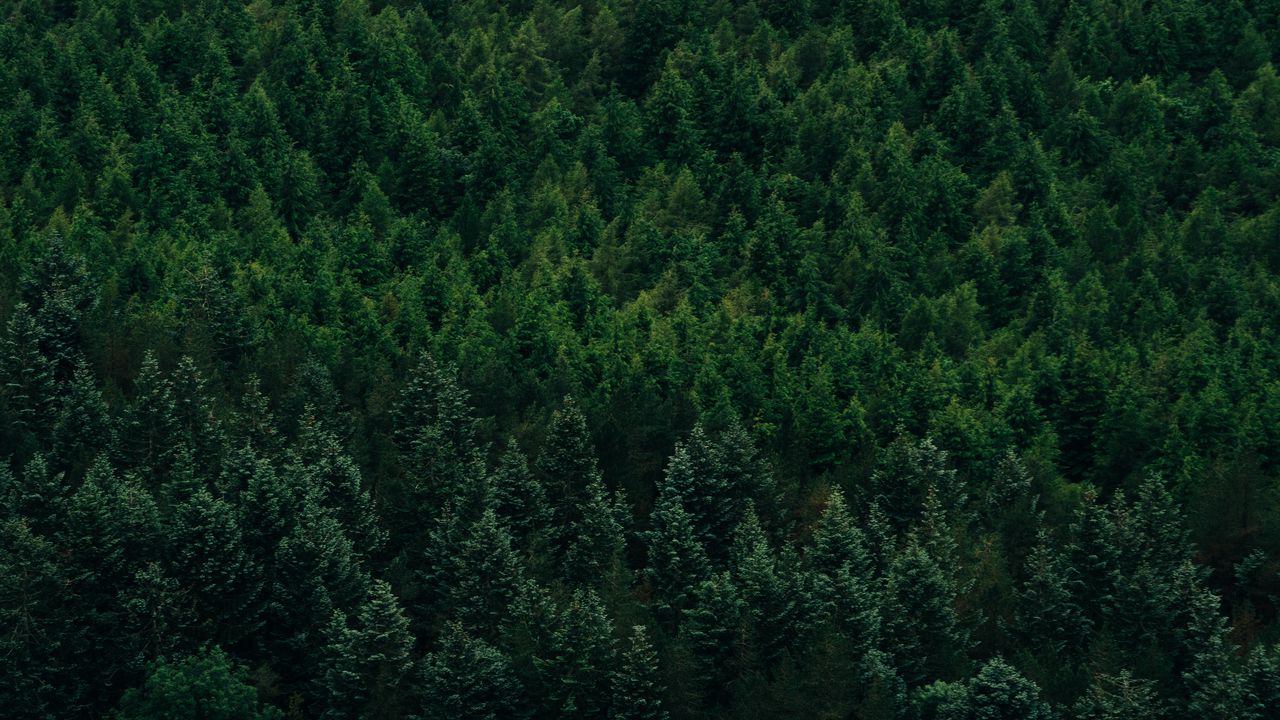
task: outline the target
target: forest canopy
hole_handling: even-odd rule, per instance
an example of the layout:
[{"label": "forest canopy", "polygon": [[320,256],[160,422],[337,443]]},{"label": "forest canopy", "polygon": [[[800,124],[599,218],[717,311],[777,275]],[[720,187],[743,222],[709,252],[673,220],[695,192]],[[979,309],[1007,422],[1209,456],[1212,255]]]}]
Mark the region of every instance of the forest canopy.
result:
[{"label": "forest canopy", "polygon": [[1280,719],[1280,0],[516,0],[253,0],[8,0],[0,4],[0,709],[5,717],[546,719],[841,718],[912,720]]}]

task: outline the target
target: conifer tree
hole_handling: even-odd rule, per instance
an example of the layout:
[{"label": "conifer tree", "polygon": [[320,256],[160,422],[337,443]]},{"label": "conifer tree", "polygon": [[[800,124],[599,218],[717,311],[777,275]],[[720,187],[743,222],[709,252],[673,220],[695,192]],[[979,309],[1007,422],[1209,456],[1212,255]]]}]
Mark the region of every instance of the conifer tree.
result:
[{"label": "conifer tree", "polygon": [[121,440],[123,459],[127,467],[145,473],[167,474],[171,460],[171,455],[179,440],[178,428],[172,384],[161,371],[158,360],[153,352],[147,350],[134,383],[134,396],[122,421],[119,433]]},{"label": "conifer tree", "polygon": [[974,720],[1051,720],[1053,713],[1049,705],[1040,698],[1039,688],[1000,658],[996,657],[986,663],[969,684],[969,700]]},{"label": "conifer tree", "polygon": [[6,427],[10,447],[24,452],[19,458],[38,450],[55,419],[54,404],[55,400],[53,367],[41,350],[43,334],[27,306],[19,302],[6,325],[0,357],[0,389],[3,393]]},{"label": "conifer tree", "polygon": [[260,566],[247,549],[234,506],[212,495],[204,487],[199,489],[175,508],[167,529],[166,545],[169,551],[169,572],[191,596],[200,617],[211,625],[203,630],[207,637],[215,636],[230,642],[241,638],[259,628],[263,582]]},{"label": "conifer tree", "polygon": [[125,720],[174,720],[197,717],[213,720],[274,720],[283,716],[276,708],[260,705],[256,692],[245,669],[233,661],[220,649],[215,647],[172,661],[160,660],[152,665],[143,684],[124,693],[115,716]]},{"label": "conifer tree", "polygon": [[380,720],[400,717],[406,697],[403,681],[412,668],[411,650],[414,642],[408,622],[388,584],[375,579],[352,624],[336,610],[326,630],[327,642],[324,653],[324,670],[318,682],[321,718],[362,718]]},{"label": "conifer tree", "polygon": [[532,473],[523,452],[514,440],[510,440],[489,480],[494,494],[495,511],[510,528],[515,546],[525,555],[531,557],[538,553],[544,552],[553,526],[552,513],[545,489]]},{"label": "conifer tree", "polygon": [[[587,428],[585,417],[572,397],[566,397],[561,408],[554,413],[543,448],[536,461],[536,469],[552,501],[554,524],[562,532],[578,523],[583,505],[582,500],[593,483],[602,482],[593,444]],[[567,545],[569,538],[561,536],[558,541]]]},{"label": "conifer tree", "polygon": [[575,591],[562,612],[562,621],[552,631],[549,654],[546,661],[538,661],[549,681],[548,710],[572,719],[605,716],[612,700],[611,673],[617,665],[617,651],[613,637],[613,625],[594,591],[581,589]]},{"label": "conifer tree", "polygon": [[653,587],[660,616],[670,621],[678,621],[679,613],[691,604],[693,593],[709,573],[709,563],[702,545],[696,537],[691,517],[685,509],[682,496],[669,483],[660,492],[657,506],[649,518],[652,528],[647,534],[648,577]]},{"label": "conifer tree", "polygon": [[401,453],[401,462],[405,471],[408,495],[403,506],[398,508],[404,531],[412,535],[411,525],[431,516],[450,499],[455,499],[474,485],[484,481],[483,450],[476,435],[476,424],[466,391],[458,384],[456,368],[438,363],[430,354],[420,355],[407,381],[396,408],[394,438]]},{"label": "conifer tree", "polygon": [[108,409],[97,386],[95,378],[84,359],[80,358],[61,398],[61,405],[53,431],[53,448],[60,468],[70,471],[86,468],[99,453],[112,450],[114,434]]},{"label": "conifer tree", "polygon": [[727,698],[730,683],[742,666],[746,605],[728,573],[722,572],[707,579],[696,589],[696,604],[685,613],[685,619],[680,628],[680,636],[687,643],[694,658],[696,678],[705,696],[714,704]]},{"label": "conifer tree", "polygon": [[455,567],[447,582],[449,614],[456,618],[463,629],[478,638],[492,638],[523,583],[523,566],[511,546],[510,534],[500,522],[493,510],[486,510],[479,520],[474,523],[458,548],[457,555],[451,559]]},{"label": "conifer tree", "polygon": [[611,497],[598,477],[587,486],[576,520],[570,528],[571,534],[565,556],[564,577],[569,583],[590,585],[611,595],[624,587],[626,570],[623,555],[625,549],[624,522],[630,517],[624,502],[618,494]]},{"label": "conifer tree", "polygon": [[1134,677],[1129,670],[1123,670],[1116,676],[1098,674],[1085,693],[1076,703],[1073,709],[1075,716],[1083,720],[1152,720],[1163,716],[1161,704],[1158,699],[1154,681]]},{"label": "conifer tree", "polygon": [[925,550],[913,534],[906,547],[894,558],[885,581],[884,634],[885,650],[895,658],[895,663],[908,685],[917,685],[928,678],[957,679],[965,668],[969,642],[967,634],[961,626],[954,607],[955,597],[954,589],[937,563]]},{"label": "conifer tree", "polygon": [[179,361],[172,378],[174,409],[177,437],[198,456],[211,459],[218,456],[221,444],[212,401],[209,396],[208,383],[191,357],[184,355]]},{"label": "conifer tree", "polygon": [[378,554],[386,542],[386,533],[379,525],[369,493],[364,486],[364,478],[358,466],[344,450],[337,435],[316,420],[314,414],[304,411],[304,419],[300,422],[299,436],[284,472],[296,487],[300,487],[310,502],[318,503],[339,521],[344,532],[361,558],[368,560]]},{"label": "conifer tree", "polygon": [[1077,601],[1079,594],[1079,581],[1077,571],[1046,530],[1041,527],[1037,540],[1026,561],[1026,578],[1018,595],[1017,616],[1017,627],[1030,647],[1039,652],[1049,652],[1058,657],[1075,656],[1086,648],[1092,624]]},{"label": "conifer tree", "polygon": [[619,665],[612,680],[613,695],[609,713],[610,720],[666,720],[669,716],[663,705],[663,692],[658,680],[658,658],[644,626],[637,625],[633,629],[629,644],[622,652]]},{"label": "conifer tree", "polygon": [[419,675],[421,713],[417,716],[425,720],[453,720],[457,718],[475,718],[479,720],[495,720],[524,717],[527,711],[522,688],[509,659],[504,653],[483,640],[470,636],[458,623],[450,623],[441,637],[439,647],[424,658]]},{"label": "conifer tree", "polygon": [[1218,611],[1219,599],[1213,592],[1192,586],[1189,590],[1187,599],[1189,618],[1184,649],[1190,661],[1189,668],[1182,674],[1187,693],[1187,713],[1193,717],[1213,717],[1249,719],[1256,717],[1256,702],[1234,657],[1233,649],[1228,641],[1224,619]]}]

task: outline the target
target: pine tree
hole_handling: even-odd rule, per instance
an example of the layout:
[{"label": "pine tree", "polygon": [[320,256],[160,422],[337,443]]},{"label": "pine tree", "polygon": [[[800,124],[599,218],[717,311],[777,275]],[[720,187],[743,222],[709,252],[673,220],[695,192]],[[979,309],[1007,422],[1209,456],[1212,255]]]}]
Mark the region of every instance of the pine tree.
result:
[{"label": "pine tree", "polygon": [[653,587],[659,616],[671,622],[678,622],[680,612],[691,604],[694,591],[709,576],[709,563],[702,545],[696,537],[691,517],[685,509],[682,497],[670,483],[660,491],[658,503],[650,517],[652,529],[646,533],[648,559],[647,574]]},{"label": "pine tree", "polygon": [[969,644],[967,634],[961,626],[954,607],[955,592],[946,575],[913,534],[907,545],[893,560],[886,579],[884,617],[885,652],[891,653],[907,685],[916,685],[930,678],[955,679],[964,672]]},{"label": "pine tree", "polygon": [[587,486],[580,509],[575,514],[577,518],[569,529],[571,535],[565,555],[564,578],[572,584],[587,584],[612,595],[625,588],[626,572],[623,554],[625,550],[624,523],[629,517],[624,501],[617,495],[611,497],[598,477]]},{"label": "pine tree", "polygon": [[207,382],[191,357],[183,355],[174,371],[172,381],[176,430],[179,441],[188,446],[197,456],[211,459],[217,457],[221,449],[221,439],[214,412],[213,403],[209,395]]},{"label": "pine tree", "polygon": [[17,489],[16,498],[17,513],[25,517],[31,528],[42,535],[51,536],[66,522],[65,513],[66,505],[70,490],[63,473],[52,473],[42,455],[35,455],[23,468],[21,483]]},{"label": "pine tree", "polygon": [[1256,702],[1234,657],[1234,649],[1228,640],[1225,620],[1219,612],[1220,599],[1212,592],[1192,585],[1185,600],[1188,607],[1189,617],[1184,650],[1190,661],[1190,666],[1182,675],[1187,694],[1186,711],[1190,717],[1207,718],[1236,718],[1240,720],[1249,720],[1256,717]]},{"label": "pine tree", "polygon": [[412,668],[410,653],[414,643],[407,620],[388,584],[380,580],[375,580],[353,623],[349,624],[340,612],[335,612],[326,631],[327,641],[324,651],[324,670],[318,681],[317,693],[320,698],[320,717],[326,720],[342,718],[361,718],[380,720],[400,717],[405,691],[402,682]]},{"label": "pine tree", "polygon": [[259,704],[256,692],[245,669],[231,660],[221,649],[215,647],[172,661],[160,660],[152,665],[142,686],[127,691],[122,698],[115,716],[123,720],[178,720],[182,718],[204,718],[208,720],[272,720],[283,717],[278,710]]},{"label": "pine tree", "polygon": [[[562,533],[579,522],[583,501],[592,485],[601,481],[594,448],[587,427],[585,417],[572,398],[566,397],[561,408],[554,413],[543,448],[536,462],[536,469],[552,501],[554,525]],[[571,538],[562,536],[556,539],[564,547]]]},{"label": "pine tree", "polygon": [[860,656],[878,645],[880,620],[878,611],[879,601],[874,582],[874,567],[862,532],[854,524],[841,492],[836,488],[830,494],[813,535],[813,544],[806,558],[812,584],[813,610],[821,622],[836,630],[853,653]]},{"label": "pine tree", "polygon": [[337,435],[314,419],[314,414],[304,411],[304,418],[300,424],[299,436],[284,472],[294,485],[303,489],[309,500],[322,506],[341,523],[341,527],[361,559],[368,560],[380,552],[386,541],[386,533],[379,525],[369,493],[365,488],[363,475],[351,457],[345,453]]},{"label": "pine tree", "polygon": [[950,464],[947,453],[936,446],[930,437],[917,441],[901,433],[891,444],[879,466],[872,476],[872,497],[884,512],[895,531],[902,533],[917,520],[929,488],[933,487],[945,512],[953,516],[964,506],[966,498],[963,484]]},{"label": "pine tree", "polygon": [[616,666],[617,657],[612,624],[597,594],[589,589],[578,589],[561,613],[561,620],[552,631],[550,651],[545,659],[534,659],[541,667],[550,691],[546,710],[565,718],[605,718],[611,701],[611,672]]},{"label": "pine tree", "polygon": [[734,568],[734,580],[745,604],[750,647],[763,668],[775,667],[797,641],[799,634],[799,619],[807,599],[799,595],[795,576],[786,562],[786,557],[778,558],[766,540],[758,540],[740,564]]},{"label": "pine tree", "polygon": [[286,678],[304,679],[316,677],[319,658],[315,649],[324,642],[323,631],[335,612],[352,616],[368,595],[372,580],[362,566],[339,522],[325,510],[310,502],[302,510],[297,522],[278,545],[271,563],[274,571],[268,578],[269,602],[265,612],[267,621],[260,637],[273,663]]},{"label": "pine tree", "polygon": [[685,613],[685,618],[680,628],[680,636],[688,646],[695,661],[695,674],[705,696],[713,703],[722,702],[728,697],[729,685],[741,669],[742,662],[746,605],[728,573],[722,572],[704,581],[696,590],[696,604]]},{"label": "pine tree", "polygon": [[526,457],[513,438],[508,443],[491,477],[496,512],[511,529],[515,546],[532,559],[536,559],[536,554],[543,551],[552,531],[552,513],[545,489],[529,469]]},{"label": "pine tree", "polygon": [[676,445],[675,452],[668,464],[659,491],[659,503],[665,497],[679,500],[692,522],[697,542],[703,547],[726,549],[730,533],[740,519],[735,512],[738,499],[731,492],[727,477],[721,471],[710,439],[699,425],[694,428],[687,441]]},{"label": "pine tree", "polygon": [[1085,695],[1078,700],[1074,707],[1074,715],[1081,720],[1153,720],[1164,716],[1162,705],[1157,695],[1154,681],[1136,678],[1127,670],[1123,670],[1116,676],[1098,674]]},{"label": "pine tree", "polygon": [[448,499],[456,498],[484,479],[484,451],[477,437],[476,424],[466,391],[459,385],[455,367],[438,364],[431,355],[423,353],[411,372],[396,408],[394,438],[401,454],[401,463],[406,473],[408,498],[400,508],[402,531],[412,535],[412,525],[434,514]]},{"label": "pine tree", "polygon": [[618,669],[614,671],[612,682],[613,694],[609,712],[609,720],[666,720],[669,716],[662,703],[663,692],[658,679],[658,658],[644,626],[636,625],[633,630],[629,645],[622,653]]},{"label": "pine tree", "polygon": [[59,550],[50,540],[33,532],[23,518],[9,518],[0,523],[0,543],[6,550],[0,554],[0,622],[6,630],[0,637],[0,650],[7,659],[0,667],[0,703],[17,717],[32,718],[56,717],[84,710],[77,706],[79,698],[75,688],[63,685],[58,676],[63,664],[52,650],[68,629],[70,618],[62,617],[59,609],[64,607],[65,589],[70,582],[69,571],[59,559]]},{"label": "pine tree", "polygon": [[260,612],[263,581],[260,567],[249,552],[233,506],[209,493],[206,488],[201,488],[175,508],[167,530],[167,545],[170,554],[168,570],[191,596],[196,605],[198,614],[209,626],[204,630],[206,637],[213,636],[233,642],[256,630],[261,622]]},{"label": "pine tree", "polygon": [[478,720],[498,720],[523,717],[527,709],[523,696],[523,690],[507,656],[483,640],[469,636],[460,624],[450,622],[441,638],[439,647],[423,660],[419,676],[421,719],[426,720],[455,720],[459,718],[474,718]]},{"label": "pine tree", "polygon": [[478,521],[474,523],[460,545],[456,557],[451,558],[454,568],[447,588],[449,613],[458,620],[461,627],[474,636],[492,639],[524,581],[522,564],[512,548],[510,535],[492,510],[487,510]]},{"label": "pine tree", "polygon": [[0,387],[10,448],[22,451],[17,455],[23,459],[40,448],[47,432],[55,420],[55,394],[53,367],[41,351],[43,334],[25,303],[18,303],[6,326],[0,357]]},{"label": "pine tree", "polygon": [[172,384],[161,372],[158,360],[153,352],[146,351],[139,372],[134,382],[134,396],[122,421],[119,432],[125,466],[146,473],[166,474],[172,461],[171,455],[179,439]]},{"label": "pine tree", "polygon": [[113,450],[114,435],[108,409],[96,384],[96,379],[84,359],[80,358],[62,396],[61,406],[53,432],[54,455],[58,460],[58,467],[70,472],[83,469],[101,452]]},{"label": "pine tree", "polygon": [[987,662],[969,684],[969,697],[973,720],[1051,720],[1054,715],[1049,705],[1040,698],[1039,688],[1002,659],[998,657]]},{"label": "pine tree", "polygon": [[45,357],[49,359],[54,380],[60,383],[70,377],[80,354],[80,331],[83,317],[96,306],[95,286],[89,276],[87,265],[82,257],[67,252],[62,236],[55,234],[50,240],[44,255],[32,264],[20,283],[21,295],[33,314],[42,336],[40,347]]},{"label": "pine tree", "polygon": [[1019,593],[1016,611],[1017,628],[1029,647],[1039,652],[1047,652],[1052,657],[1076,657],[1086,649],[1092,624],[1077,601],[1080,591],[1077,571],[1045,529],[1041,527],[1037,540],[1026,561],[1026,578]]},{"label": "pine tree", "polygon": [[239,521],[246,547],[268,575],[273,572],[272,563],[277,546],[296,522],[299,511],[300,499],[293,488],[289,487],[267,459],[254,456],[252,449],[245,447],[244,454],[250,468],[243,492],[238,495]]}]

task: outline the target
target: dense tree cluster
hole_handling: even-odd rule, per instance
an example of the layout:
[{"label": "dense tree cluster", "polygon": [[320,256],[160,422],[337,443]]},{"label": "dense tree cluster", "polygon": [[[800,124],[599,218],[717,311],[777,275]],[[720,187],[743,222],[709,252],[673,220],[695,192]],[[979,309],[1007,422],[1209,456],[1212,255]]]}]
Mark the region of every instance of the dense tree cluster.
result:
[{"label": "dense tree cluster", "polygon": [[14,0],[0,5],[0,546],[0,706],[7,717],[230,718],[846,718],[912,720],[1280,718],[1280,78],[1280,4],[1275,0],[613,0],[485,2],[370,0]]}]

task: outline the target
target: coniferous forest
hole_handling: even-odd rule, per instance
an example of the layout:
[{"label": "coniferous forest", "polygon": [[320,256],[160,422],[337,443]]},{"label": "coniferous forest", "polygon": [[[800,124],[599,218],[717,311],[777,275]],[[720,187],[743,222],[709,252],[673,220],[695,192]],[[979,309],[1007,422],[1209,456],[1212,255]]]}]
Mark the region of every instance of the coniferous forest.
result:
[{"label": "coniferous forest", "polygon": [[0,0],[0,715],[7,718],[472,720],[802,718],[877,720],[1269,720],[1280,708],[1280,0],[252,0]]}]

